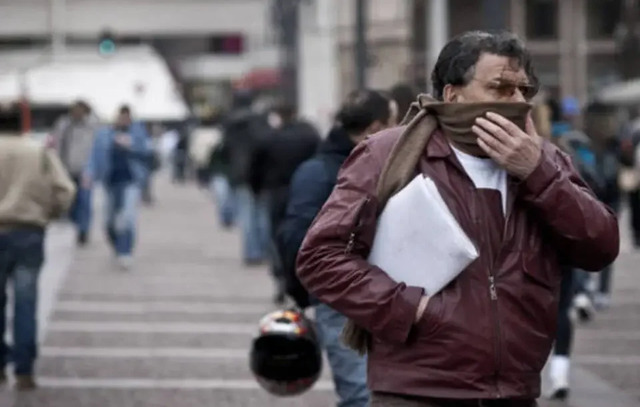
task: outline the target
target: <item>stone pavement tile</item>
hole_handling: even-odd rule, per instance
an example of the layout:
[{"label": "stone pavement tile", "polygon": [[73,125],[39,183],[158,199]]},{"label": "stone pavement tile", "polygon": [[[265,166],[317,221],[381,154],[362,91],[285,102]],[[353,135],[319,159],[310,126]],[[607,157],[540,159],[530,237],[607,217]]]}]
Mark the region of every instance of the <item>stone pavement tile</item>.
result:
[{"label": "stone pavement tile", "polygon": [[125,389],[75,389],[43,388],[32,394],[18,395],[12,393],[0,394],[0,401],[3,401],[2,407],[104,407],[108,406],[127,407],[328,407],[336,404],[330,390],[311,391],[301,396],[293,398],[280,398],[268,395],[263,390],[222,390],[218,389],[196,390],[154,389],[137,390]]},{"label": "stone pavement tile", "polygon": [[231,322],[257,324],[260,319],[264,314],[250,314],[240,313],[236,314],[226,313],[201,313],[195,314],[191,313],[167,312],[142,313],[138,314],[113,313],[76,312],[66,311],[56,311],[52,317],[57,321],[99,321],[112,322],[116,321],[125,322],[187,322],[210,323],[233,323]]},{"label": "stone pavement tile", "polygon": [[248,348],[252,339],[251,335],[241,334],[204,334],[182,333],[173,333],[160,335],[147,333],[129,333],[125,335],[111,332],[88,333],[78,332],[71,333],[65,332],[49,332],[45,345],[57,347],[65,346],[72,347],[100,347],[171,347],[204,348],[229,347],[233,348],[245,346]]},{"label": "stone pavement tile", "polygon": [[[43,357],[39,363],[38,372],[41,377],[106,379],[143,378],[183,380],[196,379],[225,380],[253,380],[249,365],[247,349],[247,356],[240,358],[219,358],[211,359],[206,357],[198,358],[163,357],[153,358],[118,358],[56,357]],[[330,380],[329,371],[325,362],[325,368],[323,372],[323,379]]]},{"label": "stone pavement tile", "polygon": [[[611,382],[615,382],[618,389],[631,393],[639,391],[638,384],[640,381],[640,364],[630,365],[623,365],[615,363],[605,364],[607,363],[599,363],[595,365],[587,363],[579,363],[583,368],[594,371],[597,371],[599,375],[605,378]],[[637,400],[640,406],[640,396]]]}]

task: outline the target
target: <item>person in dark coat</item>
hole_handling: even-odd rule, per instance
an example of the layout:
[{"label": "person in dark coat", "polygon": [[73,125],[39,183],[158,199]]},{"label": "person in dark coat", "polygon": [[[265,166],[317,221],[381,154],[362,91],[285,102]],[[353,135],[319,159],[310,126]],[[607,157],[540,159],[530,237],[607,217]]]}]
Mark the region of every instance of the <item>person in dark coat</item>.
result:
[{"label": "person in dark coat", "polygon": [[310,158],[316,153],[321,139],[319,134],[313,126],[307,122],[297,119],[295,108],[289,105],[282,105],[275,110],[280,123],[279,127],[274,130],[271,136],[263,139],[256,149],[251,168],[251,187],[255,194],[265,197],[269,213],[269,222],[273,232],[271,237],[270,252],[271,269],[276,285],[276,290],[274,301],[279,304],[283,303],[285,299],[285,285],[282,268],[282,263],[275,245],[275,233],[284,216],[289,195],[289,188],[292,177],[299,165]]},{"label": "person in dark coat", "polygon": [[337,117],[337,122],[315,156],[301,165],[294,174],[289,193],[289,198],[285,216],[278,231],[278,239],[281,256],[287,281],[287,291],[301,309],[313,304],[315,308],[317,329],[322,346],[327,352],[333,375],[336,391],[340,400],[338,406],[364,407],[368,405],[369,395],[366,383],[366,360],[344,346],[340,341],[340,333],[345,322],[345,317],[327,305],[309,299],[308,295],[297,279],[295,272],[296,257],[307,230],[334,188],[340,168],[355,146],[369,135],[387,127],[391,116],[389,100],[376,91],[367,90],[353,92],[347,99]]},{"label": "person in dark coat", "polygon": [[243,243],[243,260],[246,265],[253,265],[260,264],[268,258],[269,235],[269,222],[266,204],[262,198],[252,186],[252,163],[258,147],[262,142],[263,138],[271,136],[272,130],[265,115],[259,113],[254,110],[252,95],[245,91],[239,91],[235,94],[233,110],[223,125],[223,147],[228,165],[228,180],[236,200],[237,210],[237,220],[242,231]]}]

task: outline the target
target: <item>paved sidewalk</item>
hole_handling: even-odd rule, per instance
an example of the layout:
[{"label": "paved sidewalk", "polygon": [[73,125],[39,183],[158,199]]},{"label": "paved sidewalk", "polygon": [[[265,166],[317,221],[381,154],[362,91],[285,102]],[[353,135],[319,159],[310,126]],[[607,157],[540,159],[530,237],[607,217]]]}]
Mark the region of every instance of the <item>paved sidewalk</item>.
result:
[{"label": "paved sidewalk", "polygon": [[[92,244],[78,252],[52,306],[39,362],[40,389],[31,394],[18,395],[9,389],[0,390],[0,407],[187,407],[191,406],[328,407],[336,404],[328,371],[314,389],[301,397],[286,399],[271,397],[257,386],[248,369],[247,356],[249,345],[260,317],[271,309],[272,284],[266,267],[244,268],[239,260],[239,240],[236,233],[221,230],[216,223],[213,205],[207,194],[191,185],[178,187],[158,178],[156,206],[142,209],[138,252],[134,269],[126,273],[116,269],[102,235],[101,212],[97,209]],[[640,257],[627,253],[621,260],[616,280],[615,305],[592,324],[578,331],[577,357],[581,368],[574,375],[576,382],[571,406],[640,406],[638,394],[633,399],[602,381],[602,377],[632,393],[640,387],[637,359],[640,351],[640,278],[634,271]],[[72,234],[50,234],[49,269],[65,268],[65,255],[71,250]],[[55,294],[55,283],[45,283],[42,290]]]}]

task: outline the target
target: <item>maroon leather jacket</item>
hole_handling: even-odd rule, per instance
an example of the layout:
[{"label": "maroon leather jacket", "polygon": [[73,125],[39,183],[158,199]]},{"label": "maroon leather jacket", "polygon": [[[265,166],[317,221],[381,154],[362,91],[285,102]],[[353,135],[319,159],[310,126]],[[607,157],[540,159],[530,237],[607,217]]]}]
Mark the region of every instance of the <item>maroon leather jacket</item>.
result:
[{"label": "maroon leather jacket", "polygon": [[[479,249],[480,257],[443,290],[431,298],[421,319],[414,324],[417,307],[424,290],[393,281],[380,269],[366,261],[375,234],[378,209],[375,192],[382,165],[403,128],[396,128],[377,134],[359,145],[342,167],[336,187],[309,230],[298,256],[297,271],[302,282],[310,292],[372,333],[374,340],[369,351],[368,380],[371,391],[447,399],[537,398],[540,393],[540,374],[554,342],[561,270],[560,264],[568,264],[594,272],[613,262],[619,252],[619,236],[617,220],[613,212],[600,202],[579,177],[567,156],[550,143],[545,142],[539,165],[525,181],[509,180],[506,217],[497,236],[488,232],[496,229],[491,210],[462,168],[444,136],[438,130],[434,133],[416,169],[433,179],[454,216]],[[429,273],[429,264],[415,264]]]}]

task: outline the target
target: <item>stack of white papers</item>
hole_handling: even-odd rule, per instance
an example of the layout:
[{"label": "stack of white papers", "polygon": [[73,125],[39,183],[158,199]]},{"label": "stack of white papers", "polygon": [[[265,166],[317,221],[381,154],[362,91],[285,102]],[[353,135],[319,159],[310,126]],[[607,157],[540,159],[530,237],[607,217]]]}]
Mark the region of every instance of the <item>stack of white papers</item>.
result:
[{"label": "stack of white papers", "polygon": [[403,282],[410,286],[424,287],[426,295],[432,295],[441,290],[478,257],[477,249],[462,229],[448,208],[432,180],[419,175],[404,188],[390,199],[379,218],[376,234],[368,261],[372,264],[379,267],[397,282]]}]

